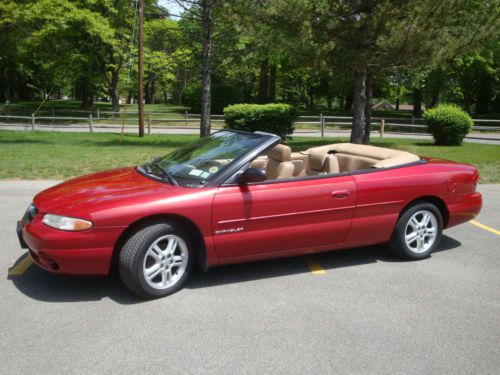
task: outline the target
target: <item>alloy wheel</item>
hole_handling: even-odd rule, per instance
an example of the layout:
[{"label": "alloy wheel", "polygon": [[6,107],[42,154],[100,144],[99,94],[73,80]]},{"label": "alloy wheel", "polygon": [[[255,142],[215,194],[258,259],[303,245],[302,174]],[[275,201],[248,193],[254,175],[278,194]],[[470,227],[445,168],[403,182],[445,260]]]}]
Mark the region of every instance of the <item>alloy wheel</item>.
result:
[{"label": "alloy wheel", "polygon": [[417,254],[425,252],[431,248],[435,241],[438,233],[438,223],[436,217],[431,211],[425,210],[415,212],[408,221],[405,230],[405,242],[409,250]]},{"label": "alloy wheel", "polygon": [[144,257],[143,266],[143,276],[148,285],[155,289],[161,290],[169,288],[175,285],[185,272],[188,264],[188,259],[189,255],[188,248],[184,240],[180,237],[174,234],[170,234],[161,237],[154,241],[152,245],[148,248]]}]

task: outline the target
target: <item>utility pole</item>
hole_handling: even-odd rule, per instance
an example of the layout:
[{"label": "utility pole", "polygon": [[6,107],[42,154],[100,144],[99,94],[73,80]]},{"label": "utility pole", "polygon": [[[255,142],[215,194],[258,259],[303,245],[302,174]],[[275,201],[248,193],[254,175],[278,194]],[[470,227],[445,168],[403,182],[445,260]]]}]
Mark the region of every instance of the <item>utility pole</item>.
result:
[{"label": "utility pole", "polygon": [[139,0],[139,8],[138,31],[138,85],[139,89],[138,96],[139,127],[139,137],[144,137],[144,103],[143,80],[143,33],[144,11],[144,0]]},{"label": "utility pole", "polygon": [[202,58],[202,94],[201,105],[200,128],[200,136],[202,137],[209,136],[211,132],[211,125],[210,121],[211,109],[211,70],[212,48],[212,37],[211,33],[212,21],[212,0],[203,0],[202,3],[203,17],[202,21],[203,25],[203,35]]}]

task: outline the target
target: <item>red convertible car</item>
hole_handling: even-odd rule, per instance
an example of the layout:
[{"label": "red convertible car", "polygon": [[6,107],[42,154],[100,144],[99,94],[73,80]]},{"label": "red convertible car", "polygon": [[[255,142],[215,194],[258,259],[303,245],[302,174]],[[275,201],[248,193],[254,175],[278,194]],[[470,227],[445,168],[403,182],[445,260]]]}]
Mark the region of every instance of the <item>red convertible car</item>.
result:
[{"label": "red convertible car", "polygon": [[28,249],[33,262],[45,270],[62,274],[107,274],[112,267],[118,267],[121,279],[130,290],[145,298],[161,297],[179,290],[187,280],[195,263],[206,269],[211,266],[289,256],[385,243],[399,256],[412,260],[425,258],[438,247],[443,229],[471,220],[480,212],[483,197],[476,190],[479,177],[476,167],[443,160],[424,158],[406,152],[364,145],[339,143],[293,152],[275,135],[261,132],[251,133],[223,130],[141,166],[110,170],[72,179],[39,193],[28,208],[17,229],[21,246]]}]

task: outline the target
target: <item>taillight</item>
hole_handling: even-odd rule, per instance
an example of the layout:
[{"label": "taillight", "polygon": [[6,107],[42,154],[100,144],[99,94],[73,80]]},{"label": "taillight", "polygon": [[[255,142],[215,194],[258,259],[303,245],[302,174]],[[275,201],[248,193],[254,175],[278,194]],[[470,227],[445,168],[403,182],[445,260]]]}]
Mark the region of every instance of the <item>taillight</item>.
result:
[{"label": "taillight", "polygon": [[473,184],[476,189],[477,187],[477,185],[479,181],[479,172],[476,171],[476,172],[473,178]]}]

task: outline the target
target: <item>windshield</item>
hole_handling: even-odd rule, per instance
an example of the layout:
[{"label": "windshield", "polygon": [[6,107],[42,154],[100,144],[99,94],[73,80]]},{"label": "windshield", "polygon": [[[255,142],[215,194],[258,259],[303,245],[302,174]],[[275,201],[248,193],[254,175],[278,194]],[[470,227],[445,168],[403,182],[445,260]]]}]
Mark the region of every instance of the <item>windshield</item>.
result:
[{"label": "windshield", "polygon": [[231,131],[219,131],[208,137],[201,138],[199,141],[185,145],[165,156],[157,159],[143,169],[149,174],[153,174],[184,186],[197,186],[202,185],[209,181],[219,174],[233,162],[239,159],[263,142],[263,137],[257,134],[233,132]]}]

